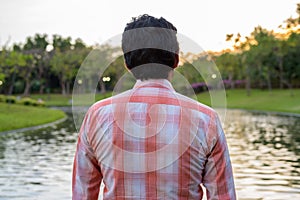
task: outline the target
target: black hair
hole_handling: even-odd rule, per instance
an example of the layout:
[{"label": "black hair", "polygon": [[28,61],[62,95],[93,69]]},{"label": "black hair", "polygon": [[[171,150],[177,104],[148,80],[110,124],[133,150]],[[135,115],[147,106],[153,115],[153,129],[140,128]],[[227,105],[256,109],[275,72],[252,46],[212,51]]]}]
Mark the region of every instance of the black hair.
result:
[{"label": "black hair", "polygon": [[[132,19],[132,21],[126,25],[122,37],[122,49],[124,53],[124,57],[127,68],[132,72],[135,78],[143,80],[150,79],[164,79],[168,77],[169,71],[177,67],[178,61],[179,45],[177,39],[177,28],[174,26],[164,18],[157,18],[145,14]],[[157,65],[151,63],[153,63],[159,64]]]}]

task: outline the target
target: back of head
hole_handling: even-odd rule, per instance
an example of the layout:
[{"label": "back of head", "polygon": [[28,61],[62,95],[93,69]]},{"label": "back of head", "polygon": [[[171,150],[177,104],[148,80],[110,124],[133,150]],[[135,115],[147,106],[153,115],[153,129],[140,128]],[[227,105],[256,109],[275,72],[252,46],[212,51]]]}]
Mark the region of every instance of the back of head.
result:
[{"label": "back of head", "polygon": [[127,24],[122,36],[122,49],[124,53],[125,62],[127,67],[137,79],[145,80],[148,79],[166,79],[170,70],[172,70],[177,67],[178,61],[179,45],[177,39],[177,29],[169,22],[163,18],[157,18],[147,15],[143,15],[136,18],[133,18],[131,22]]}]

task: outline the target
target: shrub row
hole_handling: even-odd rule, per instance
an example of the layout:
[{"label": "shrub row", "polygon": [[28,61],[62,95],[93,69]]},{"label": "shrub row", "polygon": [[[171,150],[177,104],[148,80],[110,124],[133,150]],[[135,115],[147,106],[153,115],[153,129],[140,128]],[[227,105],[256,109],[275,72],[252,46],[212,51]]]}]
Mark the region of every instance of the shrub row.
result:
[{"label": "shrub row", "polygon": [[45,106],[45,102],[41,100],[38,100],[32,99],[28,97],[26,97],[19,99],[18,98],[14,96],[10,96],[0,95],[0,102],[2,102],[14,104],[22,104],[28,106]]}]

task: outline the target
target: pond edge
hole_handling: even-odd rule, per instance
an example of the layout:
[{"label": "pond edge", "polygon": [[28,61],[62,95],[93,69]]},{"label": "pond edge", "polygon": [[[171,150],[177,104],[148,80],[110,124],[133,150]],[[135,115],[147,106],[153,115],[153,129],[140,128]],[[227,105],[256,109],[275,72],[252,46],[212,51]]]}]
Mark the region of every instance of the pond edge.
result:
[{"label": "pond edge", "polygon": [[[12,133],[24,132],[26,131],[37,130],[43,128],[44,128],[58,124],[63,122],[69,117],[65,116],[64,118],[45,124],[29,127],[11,130],[0,132],[0,135],[4,135]],[[244,109],[238,108],[226,108],[229,110],[239,110],[254,113],[260,113],[270,115],[284,116],[295,117],[300,117],[300,114],[296,113],[281,112],[271,111],[253,110]],[[63,111],[66,113],[67,113],[71,111],[71,107],[69,106],[65,106],[61,107],[51,107],[51,109],[58,109]]]},{"label": "pond edge", "polygon": [[28,127],[17,129],[11,130],[0,132],[0,135],[6,135],[11,133],[15,133],[28,131],[37,130],[43,128],[44,128],[58,124],[63,122],[68,118],[66,115],[65,117],[50,123],[40,125]]},{"label": "pond edge", "polygon": [[256,110],[251,110],[239,108],[227,108],[227,110],[239,110],[248,112],[253,113],[257,113],[269,115],[285,116],[292,117],[300,117],[300,114],[298,113],[283,112],[273,111]]}]

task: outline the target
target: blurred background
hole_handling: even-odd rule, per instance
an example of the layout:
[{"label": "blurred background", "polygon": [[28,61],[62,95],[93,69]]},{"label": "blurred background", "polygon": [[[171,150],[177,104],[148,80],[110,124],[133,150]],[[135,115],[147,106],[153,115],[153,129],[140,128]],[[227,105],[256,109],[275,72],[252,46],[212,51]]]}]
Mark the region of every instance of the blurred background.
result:
[{"label": "blurred background", "polygon": [[[113,95],[117,82],[128,73],[125,67],[120,46],[114,44],[110,39],[122,33],[125,26],[132,18],[145,13],[158,17],[164,17],[175,25],[179,33],[192,40],[202,48],[185,48],[181,43],[180,65],[175,71],[186,80],[192,90],[191,94],[175,80],[173,82],[175,89],[207,105],[212,106],[212,94],[225,87],[227,105],[213,105],[222,110],[227,109],[224,127],[229,146],[233,167],[238,199],[300,199],[300,3],[295,0],[261,0],[243,1],[233,0],[223,1],[219,0],[179,2],[154,0],[150,2],[130,1],[75,1],[0,0],[0,186],[0,199],[71,199],[71,176],[73,157],[76,145],[77,133],[71,110],[72,102],[72,93],[75,85],[83,88],[82,92],[88,94],[92,92],[95,94],[94,102]],[[92,72],[102,66],[87,63],[92,51],[106,60],[113,60],[100,75]],[[83,63],[91,69],[84,71],[81,78],[76,77]],[[130,88],[134,83],[134,78],[127,77],[124,88]],[[208,68],[212,66],[213,71],[199,73],[197,66]],[[95,88],[91,92],[92,80],[96,80]]]}]

